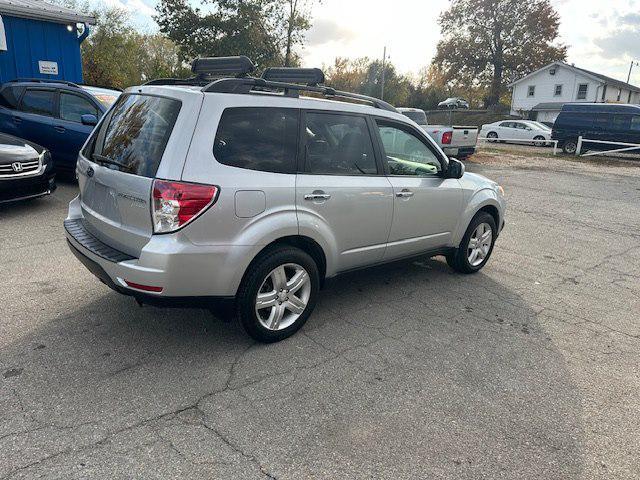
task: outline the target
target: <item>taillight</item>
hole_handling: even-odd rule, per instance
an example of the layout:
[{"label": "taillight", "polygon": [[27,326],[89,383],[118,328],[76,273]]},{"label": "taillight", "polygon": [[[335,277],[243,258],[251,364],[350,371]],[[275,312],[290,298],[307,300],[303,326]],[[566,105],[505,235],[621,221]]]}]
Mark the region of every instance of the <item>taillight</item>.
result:
[{"label": "taillight", "polygon": [[445,132],[444,132],[442,136],[442,144],[451,144],[453,132],[449,131]]},{"label": "taillight", "polygon": [[193,220],[202,213],[217,200],[219,190],[217,186],[160,180],[155,179],[153,184],[152,203],[153,203],[152,214],[154,233],[161,233],[173,232]]}]

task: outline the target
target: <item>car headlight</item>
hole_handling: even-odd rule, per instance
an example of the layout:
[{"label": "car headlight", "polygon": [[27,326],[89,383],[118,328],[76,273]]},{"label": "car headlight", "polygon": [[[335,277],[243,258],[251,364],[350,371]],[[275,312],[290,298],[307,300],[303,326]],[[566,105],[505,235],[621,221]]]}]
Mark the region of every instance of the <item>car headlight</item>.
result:
[{"label": "car headlight", "polygon": [[40,154],[39,156],[41,161],[43,165],[46,165],[50,163],[51,161],[51,156],[50,152],[46,149],[44,149]]},{"label": "car headlight", "polygon": [[496,189],[500,196],[504,197],[505,196],[505,192],[503,187],[501,185],[497,185],[496,188]]}]

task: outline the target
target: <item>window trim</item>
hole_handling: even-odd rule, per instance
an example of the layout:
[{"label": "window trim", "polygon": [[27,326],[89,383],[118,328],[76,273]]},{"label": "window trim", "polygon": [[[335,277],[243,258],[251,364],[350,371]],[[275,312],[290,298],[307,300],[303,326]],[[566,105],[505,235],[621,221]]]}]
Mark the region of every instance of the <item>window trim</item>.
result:
[{"label": "window trim", "polygon": [[76,122],[72,120],[65,119],[61,117],[61,103],[62,95],[66,95],[75,96],[80,98],[86,101],[95,108],[96,112],[96,118],[100,120],[100,109],[96,106],[94,102],[89,99],[85,96],[74,91],[62,89],[58,91],[57,112],[57,116],[55,117],[61,121],[68,122],[76,124],[83,125],[82,122]]},{"label": "window trim", "polygon": [[[302,113],[300,108],[263,105],[238,105],[236,106],[225,106],[217,119],[217,123],[213,137],[213,142],[211,148],[211,153],[216,163],[225,167],[239,169],[245,171],[256,172],[268,174],[287,175],[295,175],[299,173],[300,151],[301,136],[302,132],[301,128],[302,122]],[[216,141],[217,136],[222,123],[223,115],[229,110],[240,110],[243,109],[269,109],[286,110],[294,112],[297,118],[298,123],[297,136],[295,144],[295,158],[292,165],[292,170],[285,172],[274,172],[265,170],[251,169],[234,165],[227,164],[220,161],[215,155]],[[160,95],[152,95],[154,96],[163,97]]]},{"label": "window trim", "polygon": [[[58,90],[54,87],[34,87],[26,86],[21,93],[20,98],[17,104],[15,111],[23,114],[34,115],[38,115],[43,117],[52,118],[57,118],[56,113],[58,110]],[[40,113],[33,112],[29,112],[22,110],[22,105],[24,97],[28,91],[47,91],[53,93],[53,110],[52,115],[47,115]]]},{"label": "window trim", "polygon": [[[392,118],[381,116],[375,116],[370,118],[372,123],[376,128],[375,129],[380,158],[385,176],[396,178],[444,178],[445,173],[448,168],[449,162],[448,157],[442,153],[434,146],[434,142],[427,134],[417,130],[411,125]],[[386,155],[383,142],[378,127],[381,122],[392,127],[397,128],[415,136],[437,157],[441,164],[441,170],[437,174],[428,176],[393,175],[389,171],[387,163],[384,159]]]},{"label": "window trim", "polygon": [[[578,86],[576,93],[576,100],[586,100],[588,95],[589,88],[589,84],[587,83],[579,83]],[[584,97],[580,97],[580,89],[582,86],[586,86],[585,91]]]},{"label": "window trim", "polygon": [[[363,113],[335,110],[314,109],[306,108],[300,110],[300,119],[298,139],[297,174],[303,175],[322,176],[349,177],[356,177],[361,178],[386,176],[384,170],[383,163],[377,148],[376,132],[372,131],[372,127],[369,115]],[[324,114],[364,118],[369,134],[375,161],[377,173],[373,174],[366,174],[320,173],[315,173],[306,171],[306,144],[305,140],[306,122],[306,118],[308,113],[315,114]]]}]

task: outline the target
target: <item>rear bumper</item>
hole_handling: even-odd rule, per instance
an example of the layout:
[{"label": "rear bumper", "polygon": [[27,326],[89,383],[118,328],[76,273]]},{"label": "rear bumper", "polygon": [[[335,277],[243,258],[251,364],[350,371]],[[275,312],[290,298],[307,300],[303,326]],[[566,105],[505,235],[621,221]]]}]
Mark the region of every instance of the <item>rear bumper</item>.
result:
[{"label": "rear bumper", "polygon": [[0,203],[6,203],[35,198],[50,194],[56,189],[55,174],[50,171],[34,177],[27,177],[11,179],[0,179]]},{"label": "rear bumper", "polygon": [[473,146],[468,147],[443,147],[444,153],[448,156],[463,158],[468,157],[475,153],[477,147]]},{"label": "rear bumper", "polygon": [[[156,235],[152,236],[137,258],[115,249],[101,241],[83,227],[83,218],[79,216],[71,216],[65,222],[66,236],[72,251],[87,268],[92,273],[105,284],[117,292],[143,299],[147,303],[176,303],[178,298],[187,304],[193,303],[198,299],[227,298],[235,296],[246,267],[253,257],[255,247],[215,245],[194,245],[178,232],[173,235]],[[130,285],[153,287],[161,291],[148,291]],[[70,214],[74,209],[73,200],[70,206]]]}]

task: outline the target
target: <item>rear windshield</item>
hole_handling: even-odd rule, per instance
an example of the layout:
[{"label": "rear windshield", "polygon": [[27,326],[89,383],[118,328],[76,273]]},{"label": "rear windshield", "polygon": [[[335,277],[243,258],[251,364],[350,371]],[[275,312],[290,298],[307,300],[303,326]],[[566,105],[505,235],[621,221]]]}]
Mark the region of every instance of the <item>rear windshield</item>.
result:
[{"label": "rear windshield", "polygon": [[181,104],[178,100],[155,96],[134,94],[127,94],[121,96],[107,116],[92,141],[93,145],[88,145],[90,159],[109,168],[141,176],[153,178],[156,174],[164,151],[180,110]]},{"label": "rear windshield", "polygon": [[420,125],[425,125],[427,124],[427,120],[426,113],[423,111],[404,111],[403,114],[415,122]]}]

